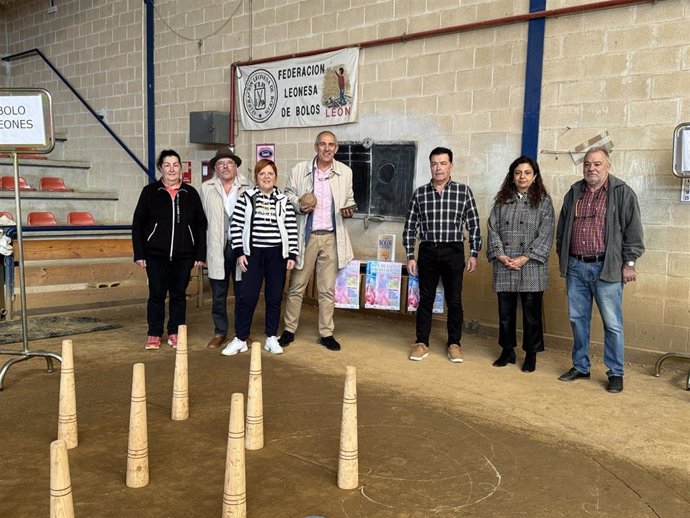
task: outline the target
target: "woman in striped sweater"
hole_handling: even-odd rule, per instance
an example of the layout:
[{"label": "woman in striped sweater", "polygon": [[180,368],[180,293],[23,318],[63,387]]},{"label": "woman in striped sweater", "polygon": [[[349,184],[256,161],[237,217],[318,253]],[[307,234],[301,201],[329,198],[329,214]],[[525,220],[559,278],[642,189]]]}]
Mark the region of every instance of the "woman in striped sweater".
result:
[{"label": "woman in striped sweater", "polygon": [[231,242],[242,277],[242,288],[236,299],[236,308],[235,337],[221,353],[228,356],[247,351],[248,347],[246,340],[250,333],[253,316],[259,297],[261,287],[264,282],[265,308],[265,328],[266,340],[264,348],[275,355],[283,352],[277,337],[286,271],[294,268],[297,255],[297,226],[295,212],[287,197],[276,187],[277,169],[274,161],[263,159],[255,165],[254,174],[256,186],[244,192],[237,202],[231,220]]}]

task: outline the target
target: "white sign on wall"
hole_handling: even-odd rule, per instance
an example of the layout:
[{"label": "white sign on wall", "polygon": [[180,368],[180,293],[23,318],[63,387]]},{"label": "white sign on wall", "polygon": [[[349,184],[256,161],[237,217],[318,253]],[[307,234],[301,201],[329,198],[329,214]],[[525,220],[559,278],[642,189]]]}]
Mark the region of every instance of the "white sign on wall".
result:
[{"label": "white sign on wall", "polygon": [[246,130],[261,130],[283,127],[297,127],[328,126],[354,122],[357,114],[357,72],[359,51],[355,47],[307,57],[238,67],[240,76],[238,80],[241,121]]},{"label": "white sign on wall", "polygon": [[53,149],[53,137],[51,102],[49,93],[42,89],[0,89],[0,150],[7,151],[14,151],[46,153]]}]

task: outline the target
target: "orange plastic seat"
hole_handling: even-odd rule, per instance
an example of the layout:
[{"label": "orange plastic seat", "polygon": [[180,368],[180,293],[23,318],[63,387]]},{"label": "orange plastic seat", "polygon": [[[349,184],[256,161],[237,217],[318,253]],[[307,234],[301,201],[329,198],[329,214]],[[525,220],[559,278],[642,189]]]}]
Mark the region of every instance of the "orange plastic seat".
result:
[{"label": "orange plastic seat", "polygon": [[0,217],[6,217],[11,220],[14,221],[13,215],[9,212],[4,211],[0,211]]},{"label": "orange plastic seat", "polygon": [[[0,180],[0,190],[14,190],[14,176],[3,176]],[[35,191],[36,189],[29,186],[26,181],[23,177],[19,177],[19,190],[26,191]]]},{"label": "orange plastic seat", "polygon": [[93,225],[95,224],[93,216],[90,212],[75,211],[73,212],[69,212],[67,216],[67,221],[68,225]]},{"label": "orange plastic seat", "polygon": [[27,222],[29,226],[56,226],[57,224],[55,217],[51,212],[29,212],[27,218]]},{"label": "orange plastic seat", "polygon": [[73,189],[67,188],[62,178],[56,177],[43,177],[39,179],[39,189],[42,191],[72,192],[73,192]]}]

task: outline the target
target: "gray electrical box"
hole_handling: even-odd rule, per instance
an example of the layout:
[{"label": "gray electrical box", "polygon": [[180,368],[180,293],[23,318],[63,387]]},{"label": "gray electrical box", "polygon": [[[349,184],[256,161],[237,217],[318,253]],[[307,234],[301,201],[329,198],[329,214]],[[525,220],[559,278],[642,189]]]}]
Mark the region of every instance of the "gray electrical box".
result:
[{"label": "gray electrical box", "polygon": [[224,112],[207,111],[205,112],[190,112],[189,135],[190,143],[205,144],[230,144],[229,133],[229,114]]}]

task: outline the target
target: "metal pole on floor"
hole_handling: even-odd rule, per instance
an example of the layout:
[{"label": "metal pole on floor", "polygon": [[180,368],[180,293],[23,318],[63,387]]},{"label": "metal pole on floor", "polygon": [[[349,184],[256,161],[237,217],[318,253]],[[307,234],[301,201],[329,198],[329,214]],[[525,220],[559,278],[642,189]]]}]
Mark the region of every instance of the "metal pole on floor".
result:
[{"label": "metal pole on floor", "polygon": [[62,361],[61,356],[57,353],[42,350],[30,351],[29,346],[28,324],[27,320],[26,303],[26,292],[24,266],[23,245],[22,222],[19,177],[18,154],[13,151],[14,183],[16,216],[17,236],[17,254],[19,266],[22,336],[23,346],[22,351],[0,350],[0,354],[5,355],[11,355],[16,356],[6,362],[0,371],[0,392],[4,388],[3,383],[8,370],[13,365],[22,361],[28,360],[34,357],[45,357],[47,364],[47,372],[53,372],[54,368],[53,364],[53,360]]}]

